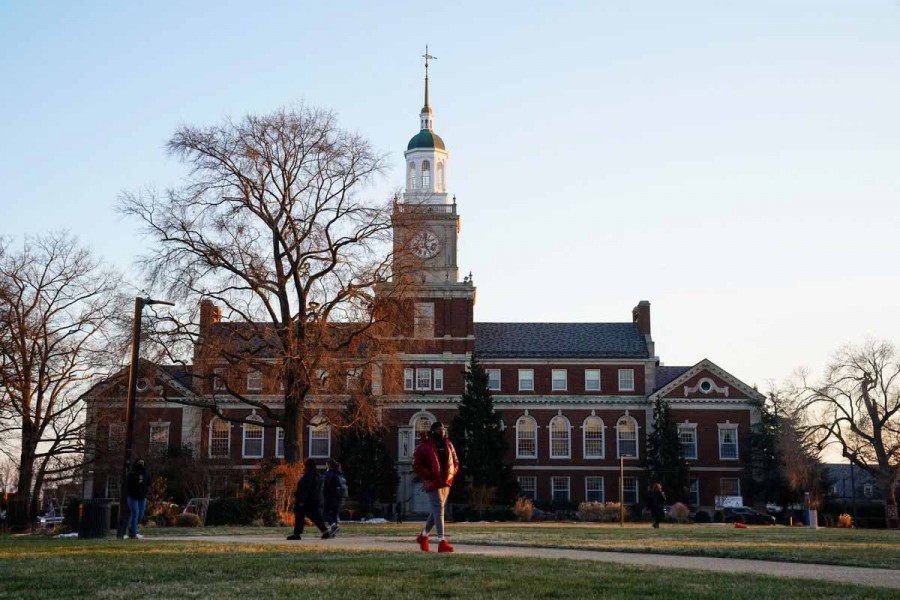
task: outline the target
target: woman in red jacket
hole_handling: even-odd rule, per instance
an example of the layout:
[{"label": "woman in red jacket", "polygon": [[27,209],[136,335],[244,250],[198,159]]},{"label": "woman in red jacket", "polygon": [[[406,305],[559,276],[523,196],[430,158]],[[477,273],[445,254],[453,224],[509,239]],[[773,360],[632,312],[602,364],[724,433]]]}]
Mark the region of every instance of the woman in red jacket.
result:
[{"label": "woman in red jacket", "polygon": [[436,527],[439,543],[437,552],[453,552],[454,548],[446,541],[444,534],[444,509],[453,480],[459,469],[459,462],[453,445],[447,436],[447,430],[441,422],[435,422],[431,427],[430,434],[424,437],[416,448],[413,457],[413,468],[420,478],[431,503],[431,511],[426,522],[424,530],[416,537],[422,551],[429,551],[429,541],[428,537],[432,527]]}]

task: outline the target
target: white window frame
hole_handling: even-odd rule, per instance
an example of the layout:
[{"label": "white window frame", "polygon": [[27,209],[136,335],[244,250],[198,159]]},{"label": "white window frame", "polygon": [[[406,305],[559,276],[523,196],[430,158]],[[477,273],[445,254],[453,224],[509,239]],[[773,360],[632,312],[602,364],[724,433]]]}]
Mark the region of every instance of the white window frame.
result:
[{"label": "white window frame", "polygon": [[[585,369],[585,392],[595,392],[600,393],[602,386],[602,382],[601,373],[600,369]],[[588,373],[596,373],[596,388],[592,388],[588,386],[590,380],[588,378]]]},{"label": "white window frame", "polygon": [[443,391],[444,387],[443,372],[443,368],[434,368],[432,371],[433,390],[438,391]]},{"label": "white window frame", "polygon": [[632,423],[634,431],[634,445],[635,451],[634,455],[628,455],[623,458],[627,459],[639,459],[639,429],[637,421],[635,418],[629,415],[623,415],[616,420],[616,457],[619,458],[623,456],[621,448],[622,442],[622,438],[620,424],[623,420],[628,420]]},{"label": "white window frame", "polygon": [[[605,422],[598,416],[594,415],[590,415],[582,422],[583,444],[583,457],[586,459],[605,459]],[[588,425],[589,421],[593,422],[594,421],[599,422],[600,433],[600,437],[599,441],[600,445],[600,453],[598,454],[588,452],[588,440],[587,436],[588,432]]]},{"label": "white window frame", "polygon": [[[605,503],[605,480],[603,476],[585,476],[585,502],[596,502]],[[593,501],[590,496],[591,491],[599,492],[599,499]],[[599,482],[599,486],[594,485],[592,490],[591,482]]]},{"label": "white window frame", "polygon": [[[551,391],[567,391],[567,369],[551,369]],[[559,381],[557,378],[561,373],[561,387],[558,386]]]},{"label": "white window frame", "polygon": [[[534,476],[517,476],[517,484],[521,496],[529,498],[533,501],[537,499],[537,478]],[[530,490],[522,483],[527,482],[529,483]]]},{"label": "white window frame", "polygon": [[688,495],[689,505],[696,507],[700,505],[699,480],[698,478],[689,478],[689,484]]},{"label": "white window frame", "polygon": [[[534,369],[518,369],[518,377],[519,391],[534,391],[535,387],[534,383]],[[530,387],[523,387],[523,375],[527,373],[531,375],[524,379],[526,381],[530,380]]]},{"label": "white window frame", "polygon": [[[531,415],[522,415],[517,419],[515,427],[516,431],[516,459],[538,459],[538,428],[536,420]],[[521,452],[521,441],[530,439],[533,445],[533,453],[528,454]],[[529,433],[522,430],[519,425],[529,421],[533,426],[533,430],[529,438],[522,437],[522,433]]]},{"label": "white window frame", "polygon": [[[430,368],[416,368],[416,391],[429,391],[432,389],[431,378],[432,377]],[[427,383],[424,383],[423,375],[427,379]]]},{"label": "white window frame", "polygon": [[248,392],[253,391],[262,391],[263,387],[263,376],[261,371],[257,369],[251,369],[247,374],[246,388]]},{"label": "white window frame", "polygon": [[217,367],[213,369],[213,391],[222,391],[227,389],[227,368],[223,367]]},{"label": "white window frame", "polygon": [[283,458],[285,455],[285,430],[280,427],[276,427],[275,434],[275,457],[279,458]]},{"label": "white window frame", "polygon": [[[638,477],[623,477],[623,489],[622,498],[625,505],[640,503],[640,485]],[[634,501],[629,502],[628,498],[629,490],[633,485]]]},{"label": "white window frame", "polygon": [[[723,496],[742,496],[741,487],[741,481],[739,477],[721,477],[719,481],[720,487],[720,494]],[[738,493],[732,494],[724,494],[724,488],[723,481],[731,481],[736,482],[735,488]]]},{"label": "white window frame", "polygon": [[[491,391],[501,391],[501,369],[485,369],[488,377],[488,389]],[[496,373],[496,387],[492,383],[492,375]]]},{"label": "white window frame", "polygon": [[433,338],[435,334],[435,303],[416,303],[414,309],[414,338]]},{"label": "white window frame", "polygon": [[107,478],[106,485],[106,495],[105,497],[116,501],[117,503],[121,497],[121,478],[117,475],[111,475]]},{"label": "white window frame", "polygon": [[404,368],[404,390],[411,391],[415,389],[415,368]]},{"label": "white window frame", "polygon": [[[558,489],[556,484],[563,482],[565,483],[565,499],[562,501],[571,502],[571,478],[568,476],[553,476],[550,478],[551,490],[551,496],[550,494],[551,501],[557,501],[556,494]],[[563,491],[560,488],[559,491]]]},{"label": "white window frame", "polygon": [[[264,456],[265,444],[265,428],[262,424],[262,419],[258,417],[255,419],[250,419],[257,422],[251,423],[242,423],[242,458],[261,458]],[[248,454],[247,447],[248,437],[248,433],[251,429],[257,427],[259,428],[259,454]],[[256,442],[257,438],[250,438],[250,441]]]},{"label": "white window frame", "polygon": [[[635,391],[635,375],[633,367],[628,369],[618,369],[618,377],[619,391]],[[629,382],[628,378],[630,378],[630,386]]]},{"label": "white window frame", "polygon": [[[208,455],[210,459],[219,458],[226,458],[230,457],[231,427],[231,423],[224,419],[217,417],[213,417],[209,423],[208,440]],[[217,423],[221,423],[225,425],[225,450],[224,454],[214,454],[213,451],[214,433]]]},{"label": "white window frame", "polygon": [[[719,459],[725,461],[735,461],[739,460],[739,445],[738,428],[737,424],[725,423],[727,424],[718,424],[718,435]],[[724,442],[723,438],[726,431],[732,431],[734,435],[734,456],[724,456],[723,453]]]},{"label": "white window frame", "polygon": [[[413,442],[410,446],[414,449],[420,442],[419,438],[422,433],[429,433],[431,425],[437,420],[431,413],[425,412],[420,412],[412,416],[410,422],[411,434],[413,437]],[[420,424],[424,422],[426,423],[425,428],[420,428]]]},{"label": "white window frame", "polygon": [[426,160],[422,162],[421,175],[422,190],[428,191],[432,184],[432,180],[431,167],[430,162]]},{"label": "white window frame", "polygon": [[[548,433],[550,448],[550,459],[571,459],[571,425],[568,419],[562,415],[557,415],[552,418],[548,427]],[[566,449],[565,454],[556,453],[554,446],[554,433],[559,434],[564,432],[565,436],[564,438]],[[560,438],[555,441],[564,441]],[[556,432],[554,426],[558,426]],[[558,427],[561,423],[562,427]]]},{"label": "white window frame", "polygon": [[[332,429],[327,420],[322,417],[315,417],[307,427],[308,435],[308,458],[329,458],[331,455]],[[325,439],[326,453],[312,451],[314,447],[313,442],[316,441],[321,442]],[[321,432],[325,433],[324,437],[321,436]],[[315,438],[314,433],[320,435]]]},{"label": "white window frame", "polygon": [[[150,456],[163,457],[167,455],[170,447],[170,434],[171,428],[169,422],[155,422],[149,424],[149,448],[148,448]],[[154,432],[161,430],[165,430],[165,443],[163,448],[162,444],[154,439]]]},{"label": "white window frame", "polygon": [[[697,425],[696,423],[679,423],[677,426],[679,441],[682,447],[683,453],[685,460],[698,460],[698,448]],[[689,433],[692,435],[693,442],[689,444],[681,439],[682,432]],[[684,451],[686,445],[690,445],[693,449],[691,457]]]}]

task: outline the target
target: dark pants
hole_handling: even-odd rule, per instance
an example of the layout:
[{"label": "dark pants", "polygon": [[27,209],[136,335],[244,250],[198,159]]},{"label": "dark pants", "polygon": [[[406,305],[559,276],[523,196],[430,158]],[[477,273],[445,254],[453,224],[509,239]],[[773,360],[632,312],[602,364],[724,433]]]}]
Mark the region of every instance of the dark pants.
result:
[{"label": "dark pants", "polygon": [[664,510],[660,509],[651,509],[653,520],[653,527],[658,528],[660,523],[660,522],[664,520],[664,514],[665,516]]},{"label": "dark pants", "polygon": [[312,521],[321,532],[327,531],[322,519],[320,508],[318,505],[308,506],[295,504],[294,509],[294,515],[295,519],[294,532],[295,535],[302,535],[304,529],[306,516]]},{"label": "dark pants", "polygon": [[338,523],[339,515],[342,503],[339,501],[337,502],[326,502],[324,512],[324,522],[331,525],[335,525]]}]

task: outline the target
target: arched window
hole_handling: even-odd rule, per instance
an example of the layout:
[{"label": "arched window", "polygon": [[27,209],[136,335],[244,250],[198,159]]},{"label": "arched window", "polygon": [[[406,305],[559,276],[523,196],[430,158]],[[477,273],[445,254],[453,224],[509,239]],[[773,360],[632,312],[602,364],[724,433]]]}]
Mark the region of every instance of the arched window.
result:
[{"label": "arched window", "polygon": [[437,187],[438,191],[444,191],[445,187],[444,168],[444,163],[439,161],[437,168]]},{"label": "arched window", "polygon": [[262,425],[257,423],[262,423],[263,419],[254,413],[246,419],[256,423],[243,423],[243,439],[242,458],[262,458],[264,449],[264,429]]},{"label": "arched window", "polygon": [[422,166],[422,173],[421,177],[422,185],[422,189],[426,191],[431,188],[431,166],[429,161],[423,161]]},{"label": "arched window", "polygon": [[584,454],[584,458],[595,458],[604,459],[604,423],[600,417],[590,416],[584,420],[582,427],[583,432]]},{"label": "arched window", "polygon": [[618,420],[616,427],[617,433],[617,457],[638,458],[637,427],[637,423],[632,417],[624,416]]},{"label": "arched window", "polygon": [[209,425],[209,454],[210,458],[218,458],[229,457],[230,453],[230,435],[231,425],[226,421],[217,417],[212,419]]},{"label": "arched window", "polygon": [[516,458],[537,458],[537,426],[533,417],[525,415],[519,418],[516,423]]},{"label": "arched window", "polygon": [[426,435],[430,433],[430,429],[435,420],[430,414],[424,413],[414,418],[413,424],[414,446],[418,445],[424,433]]},{"label": "arched window", "polygon": [[566,417],[559,415],[550,420],[550,458],[571,458],[570,423]]},{"label": "arched window", "polygon": [[309,427],[309,449],[308,456],[312,458],[330,458],[331,428],[326,418],[320,415],[313,418]]},{"label": "arched window", "polygon": [[416,170],[414,162],[410,162],[408,169],[408,184],[407,186],[410,190],[414,190],[416,187]]}]

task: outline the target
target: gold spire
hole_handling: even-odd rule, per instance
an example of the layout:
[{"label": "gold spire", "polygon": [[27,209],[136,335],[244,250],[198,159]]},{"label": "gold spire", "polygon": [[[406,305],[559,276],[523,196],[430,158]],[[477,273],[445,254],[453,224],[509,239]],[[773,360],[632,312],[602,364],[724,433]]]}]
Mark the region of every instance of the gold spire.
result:
[{"label": "gold spire", "polygon": [[425,60],[425,97],[424,106],[421,112],[431,112],[429,104],[429,78],[428,76],[429,60],[433,60],[437,58],[437,57],[430,55],[428,51],[428,47],[426,44],[426,52],[422,56]]}]

